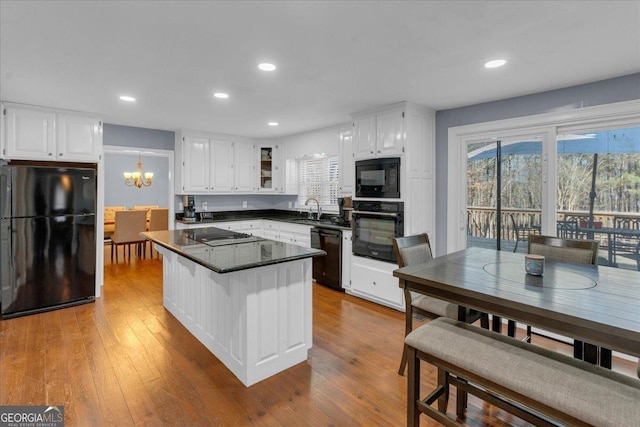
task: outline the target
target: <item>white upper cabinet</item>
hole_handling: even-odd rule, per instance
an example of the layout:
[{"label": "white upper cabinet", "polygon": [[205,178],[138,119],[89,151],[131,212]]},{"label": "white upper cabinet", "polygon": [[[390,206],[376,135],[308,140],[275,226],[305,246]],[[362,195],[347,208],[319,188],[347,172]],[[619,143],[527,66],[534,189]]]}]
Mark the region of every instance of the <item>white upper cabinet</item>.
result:
[{"label": "white upper cabinet", "polygon": [[183,190],[187,192],[208,192],[209,188],[209,152],[210,148],[208,139],[204,138],[190,137],[185,137],[182,144],[183,164],[182,170],[183,182]]},{"label": "white upper cabinet", "polygon": [[197,132],[183,131],[177,131],[176,136],[175,156],[176,174],[176,183],[175,188],[176,194],[212,194],[251,193],[255,192],[258,185],[258,178],[256,172],[256,163],[255,146],[249,142],[238,142]]},{"label": "white upper cabinet", "polygon": [[353,151],[353,130],[340,130],[338,136],[339,141],[340,157],[339,155],[340,164],[339,189],[341,194],[350,196],[352,194],[353,190],[355,175],[355,169]]},{"label": "white upper cabinet", "polygon": [[233,143],[229,141],[217,140],[210,140],[210,166],[209,177],[210,181],[209,186],[210,191],[218,193],[233,192],[234,180],[233,168],[234,156],[234,150]]},{"label": "white upper cabinet", "polygon": [[353,151],[355,159],[370,158],[375,157],[376,149],[376,118],[375,115],[358,119],[354,121],[353,130]]},{"label": "white upper cabinet", "polygon": [[6,149],[3,150],[3,157],[9,159],[27,159],[50,160],[55,159],[56,142],[55,121],[55,113],[44,111],[5,107],[6,127]]},{"label": "white upper cabinet", "polygon": [[100,119],[92,116],[60,111],[52,109],[19,105],[6,104],[3,109],[5,125],[4,145],[2,149],[2,159],[29,160],[95,162],[99,160],[102,149],[102,123]]},{"label": "white upper cabinet", "polygon": [[376,155],[385,157],[396,156],[401,156],[404,151],[404,111],[392,111],[378,114],[376,118],[377,124],[377,133]]},{"label": "white upper cabinet", "polygon": [[258,192],[277,192],[281,193],[285,191],[285,169],[283,166],[283,157],[282,150],[279,145],[271,144],[259,144],[257,149],[259,170],[258,171]]},{"label": "white upper cabinet", "polygon": [[254,192],[257,187],[257,185],[255,146],[251,143],[241,142],[234,142],[234,190],[237,192],[241,192],[245,193],[250,192]]},{"label": "white upper cabinet", "polygon": [[58,114],[58,160],[75,161],[80,161],[89,159],[98,160],[100,155],[102,143],[102,125],[101,120],[95,118],[65,114]]},{"label": "white upper cabinet", "polygon": [[280,193],[284,193],[286,190],[286,169],[284,157],[284,151],[280,145],[274,145],[273,148],[272,160],[273,164],[273,185],[274,191]]},{"label": "white upper cabinet", "polygon": [[355,160],[379,157],[384,157],[401,156],[404,151],[404,110],[400,109],[396,109],[360,117],[354,120],[353,131],[353,150]]}]

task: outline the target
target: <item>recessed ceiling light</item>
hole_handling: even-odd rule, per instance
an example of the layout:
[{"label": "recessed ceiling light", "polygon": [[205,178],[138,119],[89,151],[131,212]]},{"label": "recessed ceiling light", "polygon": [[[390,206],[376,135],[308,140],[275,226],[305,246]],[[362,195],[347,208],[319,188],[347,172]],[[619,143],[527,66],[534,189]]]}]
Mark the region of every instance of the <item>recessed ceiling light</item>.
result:
[{"label": "recessed ceiling light", "polygon": [[485,63],[484,66],[487,68],[495,68],[500,67],[506,64],[506,60],[502,59],[495,59],[497,60],[492,60]]},{"label": "recessed ceiling light", "polygon": [[268,122],[268,125],[271,126],[277,126],[280,124],[277,122]]},{"label": "recessed ceiling light", "polygon": [[215,94],[214,92],[214,97],[221,99],[225,99],[229,98],[229,95],[227,93],[217,92]]},{"label": "recessed ceiling light", "polygon": [[259,69],[265,71],[274,71],[276,68],[277,67],[273,64],[269,63],[260,63],[258,66]]},{"label": "recessed ceiling light", "polygon": [[122,100],[128,102],[135,102],[136,100],[137,99],[131,96],[123,95],[119,97],[121,101]]}]

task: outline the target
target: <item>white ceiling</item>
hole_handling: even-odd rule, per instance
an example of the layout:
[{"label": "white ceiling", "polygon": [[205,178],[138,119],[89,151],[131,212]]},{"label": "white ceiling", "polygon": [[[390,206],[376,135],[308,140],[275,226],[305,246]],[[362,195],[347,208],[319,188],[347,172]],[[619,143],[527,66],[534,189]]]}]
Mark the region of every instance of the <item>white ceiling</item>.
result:
[{"label": "white ceiling", "polygon": [[[168,130],[191,129],[253,137],[276,137],[348,122],[352,112],[406,100],[440,110],[538,92],[640,72],[640,1],[372,1],[156,1],[0,1],[0,98],[4,100],[98,113],[109,123]],[[500,57],[508,60],[507,66],[489,71],[482,67],[485,61]],[[257,69],[257,62],[273,61],[279,68],[269,75]],[[213,91],[227,91],[231,97],[225,101],[212,98]],[[118,100],[120,94],[134,95],[138,101],[133,104]],[[282,124],[275,129],[266,125],[272,119]]]}]

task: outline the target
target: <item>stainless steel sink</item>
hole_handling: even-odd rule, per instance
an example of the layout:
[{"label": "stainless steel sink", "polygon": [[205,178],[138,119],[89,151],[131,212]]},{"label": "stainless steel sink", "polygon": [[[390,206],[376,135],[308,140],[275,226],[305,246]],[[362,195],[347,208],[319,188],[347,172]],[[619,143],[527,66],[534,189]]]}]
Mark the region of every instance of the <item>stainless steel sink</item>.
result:
[{"label": "stainless steel sink", "polygon": [[318,223],[318,221],[305,218],[297,218],[290,220],[294,222],[307,223]]},{"label": "stainless steel sink", "polygon": [[329,218],[329,219],[314,220],[306,218],[296,218],[291,220],[292,221],[297,223],[315,226],[329,226],[336,227],[340,228],[341,226],[342,225],[338,224],[333,220]]}]

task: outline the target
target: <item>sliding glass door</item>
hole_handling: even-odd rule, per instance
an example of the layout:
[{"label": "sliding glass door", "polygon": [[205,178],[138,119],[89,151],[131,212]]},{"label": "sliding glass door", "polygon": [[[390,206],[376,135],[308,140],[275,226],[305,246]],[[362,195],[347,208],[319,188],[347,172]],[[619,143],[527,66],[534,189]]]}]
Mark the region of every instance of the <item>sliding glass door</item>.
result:
[{"label": "sliding glass door", "polygon": [[474,246],[522,252],[527,251],[527,237],[529,233],[540,233],[541,227],[542,199],[542,137],[534,135],[528,136],[498,136],[467,142],[466,187],[467,247]]},{"label": "sliding glass door", "polygon": [[[640,127],[624,127],[612,129],[560,129],[547,150],[549,156],[543,156],[544,137],[535,135],[513,136],[494,136],[466,140],[466,224],[467,246],[526,252],[529,233],[551,235],[566,238],[599,240],[600,245],[599,264],[640,270]],[[552,167],[542,167],[550,156]],[[548,195],[547,204],[543,203],[543,193]],[[545,213],[543,206],[550,206]]]},{"label": "sliding glass door", "polygon": [[562,130],[557,136],[557,233],[559,237],[597,240],[600,244],[598,263],[623,268],[640,269],[640,127],[626,127],[603,130],[591,129]]}]

